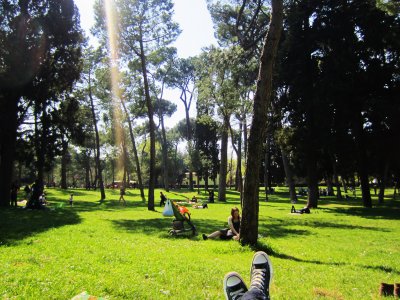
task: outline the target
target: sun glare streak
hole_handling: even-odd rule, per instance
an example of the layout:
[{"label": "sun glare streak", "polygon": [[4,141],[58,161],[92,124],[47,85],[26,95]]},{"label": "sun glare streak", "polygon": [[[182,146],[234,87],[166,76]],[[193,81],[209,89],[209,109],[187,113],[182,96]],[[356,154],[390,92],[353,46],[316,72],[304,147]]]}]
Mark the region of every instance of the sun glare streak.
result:
[{"label": "sun glare streak", "polygon": [[[119,47],[118,42],[118,32],[117,15],[114,0],[105,0],[105,8],[106,19],[108,38],[108,42],[110,65],[111,82],[112,96],[112,102],[114,122],[114,129],[116,145],[120,148],[122,144],[123,140],[122,141],[123,136],[122,127],[120,124],[122,121],[122,115],[121,111],[120,102],[123,100],[121,90],[119,86],[121,75],[119,71],[118,64],[119,59],[118,54]],[[120,155],[117,164],[117,170],[123,170],[123,155]]]}]

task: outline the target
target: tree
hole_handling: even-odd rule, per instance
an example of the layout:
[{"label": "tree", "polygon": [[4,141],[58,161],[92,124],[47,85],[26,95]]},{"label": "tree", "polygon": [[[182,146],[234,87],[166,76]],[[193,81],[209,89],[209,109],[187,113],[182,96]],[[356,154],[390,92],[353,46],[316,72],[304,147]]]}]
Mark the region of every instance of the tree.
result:
[{"label": "tree", "polygon": [[[236,180],[235,185],[236,189],[240,191],[242,196],[242,144],[244,144],[244,157],[247,158],[247,118],[250,113],[251,107],[250,95],[254,94],[255,84],[257,77],[258,64],[257,59],[260,55],[262,47],[262,43],[267,31],[270,16],[269,11],[269,7],[265,6],[263,1],[231,0],[221,1],[207,0],[208,6],[213,22],[219,44],[224,48],[235,47],[241,50],[236,52],[238,56],[231,62],[234,67],[233,78],[234,85],[232,87],[237,94],[235,101],[238,101],[235,109],[232,114],[238,121],[239,125],[239,132],[237,138],[235,134],[231,134],[232,145],[235,151],[237,158]],[[235,131],[230,123],[231,133]]]},{"label": "tree", "polygon": [[[381,141],[389,139],[387,135],[398,126],[389,112],[397,110],[392,94],[398,90],[398,38],[399,26],[398,19],[385,13],[376,7],[376,1],[357,2],[353,1],[336,3],[332,1],[318,1],[314,3],[305,1],[289,1],[288,7],[278,80],[279,100],[283,112],[281,121],[293,131],[290,143],[296,150],[294,156],[298,171],[305,165],[303,172],[307,177],[310,191],[307,205],[316,207],[318,198],[317,183],[324,175],[329,183],[333,174],[337,185],[339,173],[343,179],[354,178],[355,172],[360,179],[364,206],[368,207],[372,205],[368,178],[372,174],[384,178],[386,159],[380,159],[391,155],[372,146],[372,137],[382,137]],[[371,161],[380,162],[380,166],[375,166]]]},{"label": "tree", "polygon": [[[169,166],[168,159],[168,144],[164,119],[164,115],[170,117],[176,110],[176,105],[169,102],[163,99],[164,89],[169,80],[168,78],[172,72],[173,67],[176,63],[176,48],[165,48],[152,55],[152,62],[157,69],[156,74],[153,75],[153,94],[157,96],[156,109],[156,114],[158,115],[161,128],[162,157],[163,167],[163,178],[164,188],[168,193],[170,182],[169,184],[168,167]],[[157,88],[157,82],[160,82],[160,86]]]},{"label": "tree", "polygon": [[238,47],[234,47],[227,49],[218,49],[214,47],[210,47],[208,51],[203,53],[198,62],[198,80],[197,84],[199,93],[199,97],[198,101],[203,105],[209,105],[216,107],[216,111],[219,117],[222,121],[222,125],[220,130],[221,142],[221,152],[219,178],[219,184],[218,201],[226,201],[226,181],[228,162],[227,155],[230,121],[232,115],[239,105],[239,94],[235,85],[241,68],[236,68],[238,61],[241,57],[242,50]]},{"label": "tree", "polygon": [[63,98],[58,111],[55,112],[55,116],[58,129],[60,132],[61,154],[61,189],[67,189],[67,166],[69,155],[68,149],[71,142],[79,146],[83,146],[88,139],[91,132],[90,124],[91,124],[90,112],[89,108],[81,103],[78,99],[82,95],[76,94],[66,94],[62,95]]},{"label": "tree", "polygon": [[97,116],[98,114],[96,110],[95,101],[96,81],[95,74],[97,66],[100,62],[101,58],[99,53],[95,51],[90,47],[85,53],[86,62],[82,78],[84,82],[84,90],[85,88],[84,96],[88,98],[89,105],[91,113],[93,131],[95,135],[94,139],[95,143],[95,159],[97,178],[99,183],[100,191],[100,200],[103,201],[106,197],[104,188],[102,166],[100,158],[101,157],[100,142],[100,137],[98,127],[98,123],[99,121]]},{"label": "tree", "polygon": [[269,104],[271,99],[272,89],[273,68],[282,29],[283,11],[283,4],[281,0],[272,0],[272,10],[270,26],[264,41],[263,49],[260,60],[259,76],[257,82],[257,88],[254,97],[253,118],[250,131],[244,190],[243,207],[242,219],[240,231],[241,233],[240,240],[242,244],[256,244],[258,238],[259,182],[259,171],[262,153],[262,143],[259,142],[265,140],[265,131],[267,120],[267,113]]},{"label": "tree", "polygon": [[57,95],[63,91],[70,89],[74,81],[78,79],[81,67],[80,63],[82,36],[79,24],[79,17],[77,9],[72,0],[65,0],[61,1],[37,1],[32,3],[28,1],[9,1],[0,7],[0,55],[2,63],[0,67],[0,139],[1,143],[0,148],[1,163],[0,168],[0,206],[8,206],[9,192],[11,186],[12,168],[15,155],[15,145],[18,122],[18,115],[20,101],[23,96],[33,102],[56,101]]},{"label": "tree", "polygon": [[[146,102],[149,123],[150,145],[150,157],[148,207],[149,210],[154,210],[154,191],[156,178],[155,177],[156,142],[154,116],[154,110],[149,81],[149,74],[151,67],[149,56],[154,52],[162,48],[167,46],[175,40],[179,33],[179,29],[178,24],[172,21],[173,9],[173,4],[171,0],[138,0],[134,1],[122,0],[116,0],[111,2],[107,2],[108,6],[109,17],[108,22],[116,21],[117,17],[118,23],[114,31],[110,30],[114,36],[109,36],[110,40],[115,38],[119,41],[121,58],[127,62],[129,68],[133,73],[140,71],[143,82],[144,97]],[[95,9],[97,17],[97,26],[96,34],[102,38],[104,45],[106,40],[106,19],[102,12],[105,2],[104,0],[100,0],[97,4]],[[115,48],[110,51],[117,51]]]},{"label": "tree", "polygon": [[193,191],[193,163],[192,158],[194,157],[193,150],[193,139],[192,134],[193,130],[191,126],[190,117],[190,110],[192,106],[193,101],[196,95],[196,84],[195,86],[196,79],[195,64],[196,58],[190,57],[189,58],[177,59],[172,66],[170,73],[166,80],[168,86],[179,89],[181,93],[180,98],[185,110],[186,130],[187,144],[189,156],[189,189]]}]

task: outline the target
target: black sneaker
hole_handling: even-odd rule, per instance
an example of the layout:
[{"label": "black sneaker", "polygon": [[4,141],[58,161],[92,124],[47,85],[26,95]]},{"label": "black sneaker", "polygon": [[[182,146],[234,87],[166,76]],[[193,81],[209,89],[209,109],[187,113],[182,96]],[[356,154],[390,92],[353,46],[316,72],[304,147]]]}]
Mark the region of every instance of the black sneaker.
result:
[{"label": "black sneaker", "polygon": [[223,283],[225,298],[228,300],[236,300],[241,299],[244,293],[248,290],[243,280],[239,274],[235,272],[231,272],[227,274],[226,274],[224,278]]},{"label": "black sneaker", "polygon": [[265,252],[259,251],[254,254],[250,272],[251,276],[251,282],[250,289],[256,288],[262,291],[265,295],[265,299],[269,300],[270,298],[269,291],[269,287],[272,279],[273,273],[272,265],[270,260],[268,256]]},{"label": "black sneaker", "polygon": [[202,234],[203,240],[207,240],[208,238],[206,234]]}]

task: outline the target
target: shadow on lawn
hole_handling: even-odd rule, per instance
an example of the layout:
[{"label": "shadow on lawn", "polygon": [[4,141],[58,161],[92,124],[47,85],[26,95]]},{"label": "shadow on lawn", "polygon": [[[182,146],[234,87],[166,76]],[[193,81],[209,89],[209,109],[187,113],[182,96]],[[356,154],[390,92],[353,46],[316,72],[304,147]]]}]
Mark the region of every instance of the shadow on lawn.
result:
[{"label": "shadow on lawn", "polygon": [[353,207],[345,208],[341,207],[331,208],[324,208],[324,210],[334,214],[340,215],[344,214],[345,215],[355,216],[368,219],[377,219],[396,220],[400,220],[400,207],[396,207],[396,205],[392,205],[388,206],[383,206],[370,208],[358,207]]},{"label": "shadow on lawn", "polygon": [[[282,253],[276,251],[269,246],[265,244],[259,242],[253,249],[255,251],[262,251],[266,252],[270,256],[275,257],[281,259],[290,260],[295,262],[313,264],[317,265],[336,266],[340,267],[341,266],[348,266],[352,264],[341,262],[326,262],[318,260],[309,260],[300,258]],[[388,273],[392,273],[400,276],[400,271],[394,268],[385,266],[369,266],[357,264],[353,266],[365,269],[369,269],[383,272]]]},{"label": "shadow on lawn", "polygon": [[[172,221],[175,219],[172,217],[166,218],[162,216],[160,212],[154,212],[154,214],[158,214],[159,217],[149,219],[127,220],[112,220],[112,222],[116,227],[131,233],[141,233],[151,235],[158,235],[159,237],[170,238],[168,232],[172,227]],[[222,221],[215,221],[207,219],[192,219],[191,222],[196,228],[197,232],[197,236],[199,236],[203,233],[210,233],[219,229],[226,228],[227,224]],[[184,223],[185,228],[190,228],[186,222]]]},{"label": "shadow on lawn", "polygon": [[[355,225],[332,222],[322,221],[315,219],[272,219],[260,218],[259,223],[259,231],[262,236],[264,232],[268,236],[275,238],[281,238],[285,236],[295,236],[308,235],[313,234],[311,230],[304,229],[299,229],[289,228],[295,226],[299,226],[309,228],[318,228],[322,229],[327,228],[339,229],[348,230],[358,229],[363,230],[385,232],[390,232],[390,230],[381,228],[360,226]],[[306,214],[304,217],[307,218]]]},{"label": "shadow on lawn", "polygon": [[0,246],[9,245],[27,237],[43,232],[49,229],[79,223],[81,220],[77,213],[73,211],[65,209],[56,209],[52,210],[48,209],[38,210],[34,210],[18,208],[8,208],[10,209],[0,210],[0,226],[1,230],[0,235]]}]

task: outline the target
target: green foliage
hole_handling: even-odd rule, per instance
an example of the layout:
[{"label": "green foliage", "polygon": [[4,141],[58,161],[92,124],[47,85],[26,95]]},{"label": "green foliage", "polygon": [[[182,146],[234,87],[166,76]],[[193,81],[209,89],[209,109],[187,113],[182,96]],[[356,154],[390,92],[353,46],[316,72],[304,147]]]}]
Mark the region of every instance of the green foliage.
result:
[{"label": "green foliage", "polygon": [[[149,212],[141,200],[138,190],[126,190],[127,207],[118,204],[119,190],[107,190],[107,201],[99,205],[97,192],[80,190],[66,191],[47,189],[51,210],[35,211],[9,209],[0,211],[0,225],[2,229],[0,237],[0,273],[2,277],[0,284],[0,294],[1,298],[32,299],[69,299],[83,291],[110,299],[223,299],[222,280],[227,272],[234,271],[239,272],[249,286],[249,267],[254,251],[247,247],[241,247],[236,241],[202,240],[201,235],[193,237],[170,237],[167,232],[171,228],[172,218],[161,217],[162,208],[157,207],[155,212]],[[340,202],[325,196],[319,208],[308,215],[292,215],[286,189],[277,187],[275,195],[269,195],[269,202],[260,202],[260,237],[258,247],[270,255],[274,269],[274,277],[271,287],[271,296],[275,299],[355,299],[378,298],[379,282],[397,282],[400,271],[398,263],[400,244],[400,229],[398,225],[400,213],[400,202],[387,199],[387,205],[366,209],[359,206],[359,199]],[[240,205],[238,192],[228,192],[227,203],[209,204],[209,209],[198,210],[190,209],[193,222],[200,233],[207,233],[225,227],[231,207]],[[168,198],[178,200],[190,199],[195,193],[182,190],[166,193]],[[69,193],[73,193],[75,201],[73,208],[68,206]],[[206,199],[208,195],[203,191],[197,198]],[[300,208],[306,201],[302,198],[296,207]]]}]

